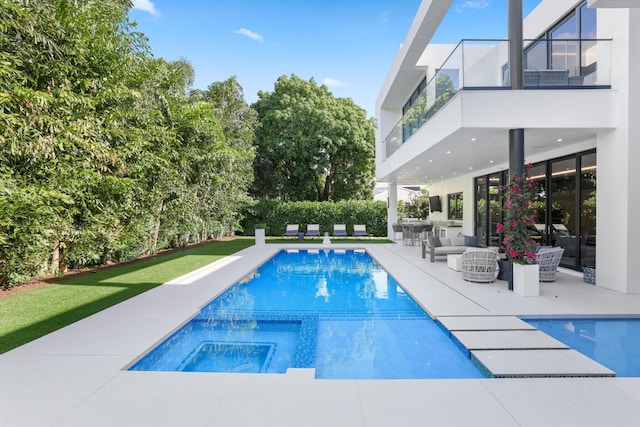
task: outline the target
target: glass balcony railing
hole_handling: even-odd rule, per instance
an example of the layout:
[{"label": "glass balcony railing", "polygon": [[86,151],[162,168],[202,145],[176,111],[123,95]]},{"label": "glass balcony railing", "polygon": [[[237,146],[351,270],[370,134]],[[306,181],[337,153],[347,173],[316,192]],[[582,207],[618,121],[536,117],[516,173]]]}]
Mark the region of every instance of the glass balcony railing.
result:
[{"label": "glass balcony railing", "polygon": [[[509,40],[462,40],[438,69],[428,77],[426,86],[414,96],[406,112],[384,140],[385,158],[392,154],[461,90],[502,90],[511,88],[509,76]],[[524,40],[523,66],[524,70],[523,81],[524,89],[610,88],[611,40],[593,39],[570,39],[562,40]]]}]

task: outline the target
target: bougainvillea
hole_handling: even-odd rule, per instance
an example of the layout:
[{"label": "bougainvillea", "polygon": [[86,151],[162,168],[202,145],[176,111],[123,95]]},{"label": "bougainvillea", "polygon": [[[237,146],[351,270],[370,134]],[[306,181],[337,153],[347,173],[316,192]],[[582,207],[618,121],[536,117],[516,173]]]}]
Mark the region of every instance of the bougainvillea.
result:
[{"label": "bougainvillea", "polygon": [[[503,235],[501,248],[512,262],[520,264],[536,264],[536,256],[537,244],[532,238],[531,230],[534,224],[534,217],[530,208],[532,197],[532,182],[526,178],[526,173],[522,175],[516,174],[512,175],[510,182],[507,186],[501,188],[503,195],[505,212],[503,224],[497,224],[497,233]],[[527,170],[532,166],[529,163],[526,168]]]}]

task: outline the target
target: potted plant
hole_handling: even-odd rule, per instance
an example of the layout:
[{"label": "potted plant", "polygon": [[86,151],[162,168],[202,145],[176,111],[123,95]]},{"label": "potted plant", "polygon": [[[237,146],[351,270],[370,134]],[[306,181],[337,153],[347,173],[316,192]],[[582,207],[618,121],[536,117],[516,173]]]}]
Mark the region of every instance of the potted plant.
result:
[{"label": "potted plant", "polygon": [[[508,260],[512,262],[513,286],[514,292],[527,296],[539,296],[539,273],[536,258],[537,244],[532,237],[531,230],[534,224],[534,217],[530,211],[532,188],[532,182],[528,180],[526,174],[513,174],[507,186],[501,188],[504,199],[505,216],[502,224],[497,224],[497,232],[503,236],[501,248],[505,253]],[[526,169],[530,168],[532,164],[528,164]]]}]

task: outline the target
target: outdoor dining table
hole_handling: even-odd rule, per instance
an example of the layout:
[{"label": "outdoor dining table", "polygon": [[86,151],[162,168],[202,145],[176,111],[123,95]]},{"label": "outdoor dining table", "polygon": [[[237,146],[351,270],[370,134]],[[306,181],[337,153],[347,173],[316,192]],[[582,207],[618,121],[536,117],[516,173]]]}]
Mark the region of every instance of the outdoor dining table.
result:
[{"label": "outdoor dining table", "polygon": [[426,231],[431,231],[432,225],[425,222],[410,222],[402,224],[403,234],[403,243],[406,245],[415,245],[417,240],[419,244],[422,234]]}]

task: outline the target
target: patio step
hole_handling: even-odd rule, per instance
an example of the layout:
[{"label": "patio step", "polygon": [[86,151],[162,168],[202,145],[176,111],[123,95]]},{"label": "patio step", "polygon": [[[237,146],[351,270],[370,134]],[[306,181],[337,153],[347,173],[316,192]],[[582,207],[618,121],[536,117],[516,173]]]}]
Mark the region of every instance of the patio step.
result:
[{"label": "patio step", "polygon": [[515,316],[500,316],[488,315],[486,316],[445,316],[436,318],[448,331],[478,331],[501,330],[536,330],[536,328]]},{"label": "patio step", "polygon": [[499,331],[456,331],[452,332],[452,336],[460,342],[463,346],[469,350],[510,350],[551,349],[560,349],[565,350],[570,347],[544,333],[536,330],[527,331],[516,330],[512,331],[506,330]]},{"label": "patio step", "polygon": [[616,373],[574,350],[566,350],[505,350],[471,351],[472,358],[486,368],[491,375],[496,378],[554,377],[614,377]]},{"label": "patio step", "polygon": [[605,377],[616,376],[614,372],[576,351],[571,349],[563,343],[538,330],[515,316],[445,316],[436,318],[442,327],[447,330],[450,336],[477,365],[491,376],[498,378],[547,377]]}]

